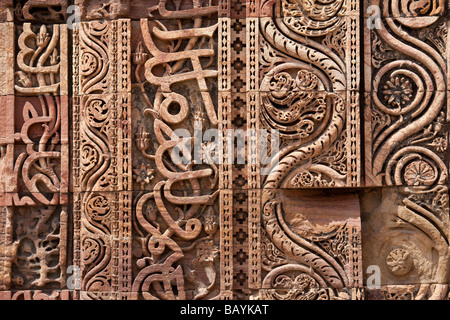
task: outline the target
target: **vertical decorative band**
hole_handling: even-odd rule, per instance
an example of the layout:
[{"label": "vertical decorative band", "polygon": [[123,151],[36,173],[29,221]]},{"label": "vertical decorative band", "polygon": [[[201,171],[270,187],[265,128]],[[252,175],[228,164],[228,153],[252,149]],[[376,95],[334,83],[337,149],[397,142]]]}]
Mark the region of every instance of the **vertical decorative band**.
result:
[{"label": "vertical decorative band", "polygon": [[232,242],[233,238],[232,221],[232,209],[233,193],[232,189],[222,189],[220,192],[221,213],[220,222],[220,230],[221,234],[220,243],[221,279],[220,288],[222,299],[232,299],[233,270],[233,251]]},{"label": "vertical decorative band", "polygon": [[11,272],[12,262],[17,246],[13,242],[12,217],[12,212],[11,208],[7,207],[0,207],[0,244],[2,247],[3,251],[0,257],[0,290],[9,290],[11,286]]},{"label": "vertical decorative band", "polygon": [[260,221],[260,209],[260,176],[259,147],[258,145],[259,137],[259,65],[258,61],[259,47],[258,32],[259,34],[258,18],[246,17],[246,73],[247,93],[246,91],[248,132],[247,136],[248,140],[247,171],[248,181],[248,229],[249,235],[248,239],[249,243],[248,284],[250,289],[258,289],[261,283],[260,256],[260,230],[261,226]]},{"label": "vertical decorative band", "polygon": [[218,88],[219,92],[231,90],[231,73],[230,75],[231,67],[231,59],[230,55],[231,45],[231,32],[230,25],[231,23],[230,18],[219,18],[218,29],[219,39],[218,62],[218,71],[219,69],[218,78]]},{"label": "vertical decorative band", "polygon": [[229,18],[230,16],[230,0],[219,0],[219,6],[218,4],[219,10],[219,18]]},{"label": "vertical decorative band", "polygon": [[219,165],[219,179],[220,201],[219,201],[220,223],[220,295],[222,299],[232,299],[233,267],[233,243],[232,239],[233,235],[232,221],[233,207],[232,176],[232,156],[234,151],[227,133],[229,132],[232,126],[231,122],[232,118],[231,111],[232,106],[231,99],[231,21],[227,14],[229,8],[227,0],[221,2],[218,25],[219,30],[218,71],[218,128],[225,140],[222,147],[222,161]]},{"label": "vertical decorative band", "polygon": [[[360,144],[360,128],[359,95],[360,78],[359,69],[359,58],[360,54],[359,41],[359,15],[349,15],[347,23],[347,54],[346,59],[347,75],[347,106],[347,117],[348,121],[347,126],[347,131],[349,134],[347,142],[347,165],[348,169],[347,180],[347,185],[353,187],[357,187],[361,185],[360,177],[361,175],[361,160],[359,156]],[[353,0],[351,7],[352,10],[356,10],[354,7],[355,5]]]},{"label": "vertical decorative band", "polygon": [[[132,187],[131,136],[131,93],[124,93],[120,95],[120,106],[119,125],[121,129],[120,134],[121,134],[118,147],[120,158],[120,170],[121,188],[119,204],[119,218],[118,223],[119,241],[119,252],[120,257],[119,264],[119,291],[124,292],[131,291],[132,281],[131,267],[132,261],[131,253],[132,231]],[[130,56],[129,51],[127,56]]]},{"label": "vertical decorative band", "polygon": [[74,32],[73,111],[74,145],[73,149],[74,195],[74,263],[80,267],[82,279],[81,290],[84,291],[81,298],[113,298],[120,292],[131,291],[131,194],[132,190],[131,175],[131,96],[130,59],[131,55],[130,42],[130,20],[119,19],[112,21],[102,21],[84,22]]}]

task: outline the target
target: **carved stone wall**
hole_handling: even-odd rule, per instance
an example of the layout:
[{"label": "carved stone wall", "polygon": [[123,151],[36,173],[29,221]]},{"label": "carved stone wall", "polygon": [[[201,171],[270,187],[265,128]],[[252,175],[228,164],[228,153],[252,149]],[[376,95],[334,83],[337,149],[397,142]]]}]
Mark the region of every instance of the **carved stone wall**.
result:
[{"label": "carved stone wall", "polygon": [[2,0],[0,8],[0,299],[13,299],[244,300],[449,299],[449,196],[448,192],[449,52],[447,3],[442,0],[415,1],[357,0],[305,1],[297,0],[22,0]]}]

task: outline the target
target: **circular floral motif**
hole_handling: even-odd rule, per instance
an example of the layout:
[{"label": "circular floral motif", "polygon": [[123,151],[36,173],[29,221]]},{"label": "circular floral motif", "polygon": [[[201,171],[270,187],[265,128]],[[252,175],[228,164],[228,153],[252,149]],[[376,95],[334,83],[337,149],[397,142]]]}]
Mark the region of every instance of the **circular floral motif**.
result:
[{"label": "circular floral motif", "polygon": [[400,108],[404,106],[412,100],[413,94],[413,90],[412,83],[408,79],[403,76],[394,76],[389,79],[384,87],[384,92],[383,90],[384,98],[390,106]]},{"label": "circular floral motif", "polygon": [[342,97],[326,91],[325,86],[318,75],[311,71],[303,69],[303,67],[292,63],[286,63],[275,68],[266,74],[261,84],[261,90],[264,91],[261,96],[261,121],[268,127],[278,130],[281,138],[292,139],[305,139],[304,143],[314,138],[322,132],[326,125],[331,113],[342,111],[337,109],[339,104],[343,103]]},{"label": "circular floral motif", "polygon": [[398,276],[403,276],[410,272],[413,266],[413,261],[409,253],[403,249],[399,248],[391,251],[388,255],[386,259],[386,263],[389,267],[392,273]]},{"label": "circular floral motif", "polygon": [[197,250],[196,257],[199,262],[214,262],[217,258],[219,254],[219,250],[217,248],[214,244],[213,240],[205,240],[200,242],[197,246]]},{"label": "circular floral motif", "polygon": [[153,173],[154,173],[154,169],[152,169],[151,165],[142,163],[143,164],[139,165],[133,169],[133,177],[139,185],[140,183],[141,187],[143,187],[151,182],[154,178]]},{"label": "circular floral motif", "polygon": [[406,166],[404,176],[407,185],[413,186],[422,185],[429,185],[433,183],[436,178],[436,174],[434,168],[428,163],[422,160],[418,160],[412,162]]}]

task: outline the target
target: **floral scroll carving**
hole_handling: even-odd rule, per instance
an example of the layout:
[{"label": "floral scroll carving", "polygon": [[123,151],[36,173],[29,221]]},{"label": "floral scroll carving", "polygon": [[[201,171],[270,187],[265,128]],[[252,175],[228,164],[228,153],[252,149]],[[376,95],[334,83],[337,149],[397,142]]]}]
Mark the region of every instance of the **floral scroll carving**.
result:
[{"label": "floral scroll carving", "polygon": [[303,69],[299,70],[294,78],[287,72],[282,71],[289,66],[283,66],[282,70],[274,69],[266,76],[261,85],[261,90],[269,92],[263,93],[262,100],[263,105],[262,112],[263,119],[267,122],[269,126],[279,130],[282,137],[289,139],[306,139],[314,133],[319,133],[321,121],[326,122],[327,106],[327,95],[324,91],[320,92],[319,79],[315,74]]},{"label": "floral scroll carving", "polygon": [[351,148],[351,142],[356,132],[355,113],[358,109],[357,92],[353,80],[358,75],[346,72],[357,66],[351,56],[355,53],[350,50],[333,50],[333,46],[326,46],[338,39],[351,42],[356,40],[352,31],[355,27],[350,16],[354,4],[344,5],[343,1],[332,1],[325,3],[309,3],[297,1],[282,1],[279,7],[273,6],[273,15],[280,14],[282,19],[268,17],[260,18],[260,31],[263,38],[261,45],[264,49],[261,59],[261,122],[264,126],[279,130],[282,143],[279,153],[279,161],[271,167],[270,173],[264,178],[262,196],[262,223],[267,239],[281,256],[275,259],[265,251],[268,260],[263,265],[266,274],[262,281],[263,290],[259,293],[259,298],[282,299],[350,299],[359,294],[345,288],[356,288],[361,285],[361,262],[357,257],[360,227],[343,224],[316,225],[300,211],[296,213],[295,223],[290,217],[286,202],[282,200],[284,189],[320,188],[350,186],[354,183],[350,177],[357,174],[358,168],[351,159],[358,156],[357,151]]},{"label": "floral scroll carving", "polygon": [[[383,227],[371,218],[366,225],[378,228],[380,236],[373,241],[367,241],[367,250],[364,254],[368,264],[378,263],[370,256],[376,246],[379,251],[382,280],[380,289],[368,291],[368,299],[448,299],[447,240],[448,234],[448,162],[447,158],[448,138],[448,108],[446,97],[448,72],[446,47],[447,39],[445,8],[443,1],[406,2],[402,5],[397,2],[377,1],[373,4],[380,6],[380,16],[376,22],[380,27],[367,31],[366,39],[370,41],[370,50],[366,51],[365,59],[369,62],[366,77],[366,112],[365,116],[366,140],[366,186],[390,186],[391,196],[384,191],[368,191],[371,197],[382,200],[383,204],[375,208],[367,196],[362,196],[363,210],[381,218]],[[388,221],[386,217],[393,217],[393,223]],[[368,231],[363,226],[363,235]],[[374,244],[382,238],[380,244]]]},{"label": "floral scroll carving", "polygon": [[[442,52],[442,24],[443,4],[438,1],[431,1],[421,6],[415,3],[408,6],[399,6],[395,3],[385,2],[380,3],[381,17],[380,28],[370,31],[372,43],[372,51],[375,57],[384,57],[380,59],[372,59],[370,74],[373,80],[372,88],[368,88],[370,81],[366,81],[366,91],[371,90],[370,100],[371,106],[368,110],[366,119],[373,118],[374,122],[366,121],[366,127],[371,136],[367,139],[367,152],[369,156],[366,168],[368,184],[379,185],[420,185],[424,186],[447,183],[448,169],[445,164],[444,155],[448,143],[447,132],[444,124],[447,120],[445,98],[446,84],[445,86],[446,67]],[[423,36],[428,32],[437,35],[429,38]],[[423,28],[421,32],[414,32],[419,28]],[[417,47],[413,49],[410,43]]]},{"label": "floral scroll carving", "polygon": [[73,156],[74,184],[74,223],[75,227],[74,262],[79,267],[82,279],[80,285],[83,299],[114,298],[118,291],[130,291],[130,269],[131,223],[131,185],[132,173],[129,149],[131,145],[129,124],[131,99],[129,91],[129,71],[131,60],[129,20],[122,19],[115,21],[97,21],[81,23],[74,36],[74,142],[76,146]]},{"label": "floral scroll carving", "polygon": [[5,137],[5,141],[14,141],[16,145],[9,144],[5,146],[5,153],[1,160],[4,178],[10,185],[3,191],[10,192],[25,191],[30,194],[22,197],[17,194],[9,193],[8,196],[16,205],[59,204],[59,192],[67,192],[68,182],[67,172],[61,167],[67,156],[67,122],[62,121],[62,117],[67,115],[67,99],[63,98],[58,94],[65,91],[67,85],[64,79],[66,72],[61,70],[59,61],[61,57],[65,58],[65,42],[67,38],[67,30],[57,25],[53,25],[53,33],[50,37],[45,26],[40,27],[36,33],[31,28],[30,23],[25,23],[23,32],[19,35],[15,90],[18,95],[24,95],[29,97],[16,97],[14,110],[19,116],[12,122],[15,126],[8,125],[7,131],[11,134]]}]

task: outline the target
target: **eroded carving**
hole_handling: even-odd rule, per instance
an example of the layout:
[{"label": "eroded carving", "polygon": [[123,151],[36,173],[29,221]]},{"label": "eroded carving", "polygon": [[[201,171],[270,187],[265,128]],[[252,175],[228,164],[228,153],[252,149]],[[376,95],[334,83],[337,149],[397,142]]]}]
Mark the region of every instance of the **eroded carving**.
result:
[{"label": "eroded carving", "polygon": [[29,21],[43,23],[60,23],[64,22],[67,18],[68,14],[67,9],[69,5],[69,0],[27,0],[23,1],[15,1],[15,19],[21,22],[25,21]]},{"label": "eroded carving", "polygon": [[[363,247],[366,251],[364,255],[367,264],[377,264],[381,267],[382,292],[399,292],[404,299],[410,293],[414,299],[445,299],[448,291],[448,233],[449,213],[448,188],[444,186],[436,186],[434,187],[419,187],[391,188],[381,191],[370,191],[363,195],[363,213],[373,215],[367,223],[368,227],[376,228],[379,235],[370,240],[371,232],[367,229],[363,229]],[[382,206],[374,206],[374,201],[382,201]],[[379,253],[378,257],[373,256],[374,249]],[[377,215],[379,222],[373,220]],[[419,282],[420,286],[413,288]]]}]

